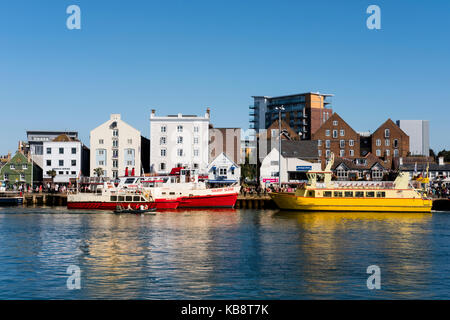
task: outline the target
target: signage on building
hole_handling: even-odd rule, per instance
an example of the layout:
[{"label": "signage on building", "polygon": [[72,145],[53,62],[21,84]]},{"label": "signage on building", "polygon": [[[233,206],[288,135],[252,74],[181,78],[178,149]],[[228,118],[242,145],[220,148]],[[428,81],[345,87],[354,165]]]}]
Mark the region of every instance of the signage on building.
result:
[{"label": "signage on building", "polygon": [[312,166],[296,166],[296,171],[308,171],[312,169]]},{"label": "signage on building", "polygon": [[263,183],[276,183],[278,182],[278,178],[265,178],[264,180],[263,178]]}]

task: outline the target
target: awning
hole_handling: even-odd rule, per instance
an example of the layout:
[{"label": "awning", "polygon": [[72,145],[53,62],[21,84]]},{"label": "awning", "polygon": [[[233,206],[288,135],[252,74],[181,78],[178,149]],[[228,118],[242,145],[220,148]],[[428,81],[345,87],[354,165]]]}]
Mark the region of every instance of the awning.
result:
[{"label": "awning", "polygon": [[184,168],[182,167],[175,167],[177,168],[172,168],[172,169],[170,173],[170,175],[179,175],[181,170]]}]

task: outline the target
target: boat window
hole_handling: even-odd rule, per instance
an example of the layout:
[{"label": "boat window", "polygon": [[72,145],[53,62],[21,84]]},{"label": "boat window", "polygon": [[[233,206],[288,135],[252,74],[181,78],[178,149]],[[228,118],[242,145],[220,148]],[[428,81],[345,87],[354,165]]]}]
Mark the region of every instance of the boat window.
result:
[{"label": "boat window", "polygon": [[167,192],[162,192],[163,195],[167,194],[165,193]]},{"label": "boat window", "polygon": [[127,201],[132,201],[132,196],[126,196],[126,201],[129,202]]},{"label": "boat window", "polygon": [[117,196],[111,196],[110,200],[114,202],[117,201]]},{"label": "boat window", "polygon": [[136,180],[133,178],[128,178],[125,180],[125,184],[131,184]]},{"label": "boat window", "polygon": [[138,202],[140,201],[141,197],[139,196],[134,196],[133,199],[133,201]]},{"label": "boat window", "polygon": [[175,192],[169,192],[170,195],[175,195]]},{"label": "boat window", "polygon": [[323,195],[325,197],[332,197],[332,192],[330,191],[325,191]]},{"label": "boat window", "polygon": [[147,200],[143,197],[141,197],[141,201],[144,202]]},{"label": "boat window", "polygon": [[313,191],[309,191],[308,194],[309,196],[313,196]]},{"label": "boat window", "polygon": [[334,197],[342,197],[342,192],[335,191],[334,193]]},{"label": "boat window", "polygon": [[377,197],[385,197],[385,192],[377,192]]},{"label": "boat window", "polygon": [[119,196],[118,199],[119,203],[120,202],[124,201],[124,197],[123,196]]},{"label": "boat window", "polygon": [[375,196],[375,192],[373,191],[369,191],[371,192],[366,192],[366,197],[374,198],[373,197]]},{"label": "boat window", "polygon": [[344,196],[347,197],[353,197],[353,192],[351,191],[345,191]]},{"label": "boat window", "polygon": [[355,197],[364,197],[364,192],[362,191],[356,191],[355,193]]}]

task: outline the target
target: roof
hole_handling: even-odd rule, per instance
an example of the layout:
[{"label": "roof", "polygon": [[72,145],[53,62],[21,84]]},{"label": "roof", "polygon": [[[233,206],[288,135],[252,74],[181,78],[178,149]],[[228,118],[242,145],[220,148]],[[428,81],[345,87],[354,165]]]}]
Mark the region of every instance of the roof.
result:
[{"label": "roof", "polygon": [[252,96],[252,98],[259,98],[276,99],[281,98],[292,97],[302,95],[313,94],[323,96],[334,96],[334,94],[324,94],[317,92],[304,92],[306,93],[302,93],[285,95],[270,97],[272,96]]},{"label": "roof", "polygon": [[[353,170],[367,170],[371,169],[374,165],[378,164],[386,170],[390,169],[388,168],[387,168],[383,161],[371,153],[368,153],[365,157],[352,159],[336,157],[331,170],[335,170],[339,165],[344,164],[348,169]],[[363,159],[367,160],[365,165],[355,163],[355,159]]]},{"label": "roof", "polygon": [[[436,163],[430,163],[429,166],[429,171],[450,171],[450,163],[445,163],[447,164],[440,165]],[[405,171],[414,171],[415,169],[415,163],[407,163],[399,166],[399,169]],[[427,165],[426,163],[417,163],[417,171],[419,172],[426,171]]]},{"label": "roof", "polygon": [[[292,141],[288,140],[282,140],[282,146],[281,144],[282,151],[281,153],[284,158],[291,158],[312,159],[319,159],[318,152],[317,141],[309,140]],[[272,147],[278,150],[279,144],[277,143]],[[267,142],[270,143],[270,140]]]},{"label": "roof", "polygon": [[51,141],[55,142],[77,142],[80,140],[73,138],[72,138],[65,134],[62,134],[56,137],[56,138]]}]

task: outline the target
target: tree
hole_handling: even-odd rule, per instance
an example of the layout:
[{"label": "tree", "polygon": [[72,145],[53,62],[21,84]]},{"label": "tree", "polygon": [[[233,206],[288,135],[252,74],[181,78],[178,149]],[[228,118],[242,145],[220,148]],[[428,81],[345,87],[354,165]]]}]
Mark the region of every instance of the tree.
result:
[{"label": "tree", "polygon": [[437,156],[440,157],[444,157],[444,162],[450,162],[450,150],[448,151],[444,149],[445,150],[440,151]]},{"label": "tree", "polygon": [[47,175],[51,177],[52,181],[52,185],[54,182],[54,178],[56,175],[57,174],[55,170],[50,170],[46,172]]},{"label": "tree", "polygon": [[253,180],[256,176],[256,164],[250,164],[249,161],[249,156],[247,155],[246,157],[245,164],[242,164],[241,167],[241,177],[242,181],[245,181],[246,178],[248,182],[249,181]]},{"label": "tree", "polygon": [[98,177],[102,176],[103,174],[104,173],[102,168],[98,167],[99,168],[95,168],[94,171],[94,172],[97,176]]}]

